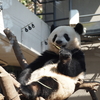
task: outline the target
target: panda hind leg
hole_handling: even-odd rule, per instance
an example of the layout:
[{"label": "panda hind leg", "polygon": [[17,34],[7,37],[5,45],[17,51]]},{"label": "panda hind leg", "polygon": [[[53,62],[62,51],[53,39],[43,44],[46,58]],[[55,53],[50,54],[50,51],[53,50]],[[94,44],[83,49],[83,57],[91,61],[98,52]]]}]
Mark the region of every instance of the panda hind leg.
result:
[{"label": "panda hind leg", "polygon": [[40,92],[40,88],[38,83],[36,82],[34,82],[28,85],[21,85],[20,89],[22,94],[29,100],[35,100],[38,96]]},{"label": "panda hind leg", "polygon": [[43,76],[45,77],[43,77],[38,81],[41,87],[41,91],[40,96],[44,98],[45,99],[46,99],[53,93],[51,92],[57,91],[59,86],[58,87],[58,82],[54,80],[57,80],[51,77]]},{"label": "panda hind leg", "polygon": [[38,97],[43,97],[45,99],[49,97],[52,93],[52,92],[57,91],[59,86],[58,85],[57,81],[55,81],[56,79],[51,78],[53,77],[45,77],[47,76],[42,77],[40,80],[30,83],[32,84],[25,85],[21,85],[21,91],[23,95],[26,95],[24,96],[30,100],[33,100],[37,98]]}]

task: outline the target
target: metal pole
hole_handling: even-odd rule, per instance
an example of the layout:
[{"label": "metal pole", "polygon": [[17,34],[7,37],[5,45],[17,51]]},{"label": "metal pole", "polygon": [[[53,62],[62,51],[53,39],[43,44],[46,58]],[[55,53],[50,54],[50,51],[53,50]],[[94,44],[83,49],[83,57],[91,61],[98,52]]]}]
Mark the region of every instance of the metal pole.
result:
[{"label": "metal pole", "polygon": [[[48,13],[47,12],[46,8],[46,4],[45,2],[45,5],[44,9],[45,7],[44,13]],[[45,15],[45,22],[47,19],[46,16],[47,18],[46,14]],[[44,1],[46,2],[46,0]]]},{"label": "metal pole", "polygon": [[54,22],[53,23],[55,27],[56,25],[56,20],[55,22],[56,16],[56,1],[54,0],[53,5],[53,13],[54,11],[53,18]]},{"label": "metal pole", "polygon": [[36,15],[36,1],[38,0],[35,0],[34,5],[34,12]]},{"label": "metal pole", "polygon": [[44,21],[46,22],[52,22],[57,21],[68,20],[70,18],[59,18],[61,19],[49,20]]},{"label": "metal pole", "polygon": [[72,8],[72,0],[69,0],[69,12]]},{"label": "metal pole", "polygon": [[88,14],[86,15],[80,15],[80,18],[85,17],[97,16],[99,16],[100,14]]},{"label": "metal pole", "polygon": [[69,23],[70,21],[70,12],[72,8],[72,0],[69,0]]}]

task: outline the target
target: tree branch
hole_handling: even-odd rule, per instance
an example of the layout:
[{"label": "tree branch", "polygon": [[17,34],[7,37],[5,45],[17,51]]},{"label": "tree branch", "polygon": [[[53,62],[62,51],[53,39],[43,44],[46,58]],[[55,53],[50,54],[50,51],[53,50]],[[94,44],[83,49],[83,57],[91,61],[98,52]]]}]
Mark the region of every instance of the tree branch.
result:
[{"label": "tree branch", "polygon": [[76,87],[77,85],[76,90],[79,89],[86,89],[87,91],[90,90],[98,90],[94,88],[96,87],[94,86],[99,86],[100,84],[100,82],[94,82],[96,81],[91,82],[89,81],[85,81],[81,84],[77,84]]},{"label": "tree branch", "polygon": [[79,84],[76,85],[76,87],[75,91],[79,90],[80,89],[84,89],[88,92],[90,93],[92,100],[98,100],[96,95],[94,91],[97,91],[97,88],[94,87],[98,86],[99,88],[100,82],[97,82],[93,81],[95,82],[84,81],[83,83]]},{"label": "tree branch", "polygon": [[89,90],[89,92],[91,96],[92,100],[98,100],[98,99],[94,91],[95,90]]},{"label": "tree branch", "polygon": [[0,100],[4,100],[4,96],[0,93]]},{"label": "tree branch", "polygon": [[2,74],[7,75],[11,78],[10,81],[12,80],[13,83],[16,88],[19,88],[20,87],[20,83],[17,81],[6,71],[4,69],[1,65],[0,68],[0,74],[4,75]]},{"label": "tree branch", "polygon": [[19,95],[16,90],[13,84],[14,83],[16,87],[19,87],[20,86],[20,82],[19,84],[15,79],[14,81],[14,78],[9,75],[11,74],[8,74],[0,65],[0,85],[2,89],[5,96],[6,100],[13,100],[11,99],[16,100],[20,100]]},{"label": "tree branch", "polygon": [[9,40],[11,45],[12,45],[14,52],[18,61],[21,66],[22,70],[23,69],[28,65],[26,59],[24,57],[22,52],[21,51],[20,47],[18,43],[15,35],[7,28],[4,30],[4,32]]}]

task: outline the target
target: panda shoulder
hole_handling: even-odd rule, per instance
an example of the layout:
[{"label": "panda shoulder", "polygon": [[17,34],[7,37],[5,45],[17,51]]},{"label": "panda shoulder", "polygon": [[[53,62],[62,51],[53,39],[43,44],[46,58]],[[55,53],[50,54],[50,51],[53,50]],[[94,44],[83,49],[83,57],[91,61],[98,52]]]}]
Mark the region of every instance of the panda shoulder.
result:
[{"label": "panda shoulder", "polygon": [[51,56],[54,57],[59,57],[59,55],[52,51],[48,50],[44,51],[42,54],[42,56],[51,57]]},{"label": "panda shoulder", "polygon": [[84,52],[80,49],[74,49],[70,52],[72,52],[72,55],[77,55],[84,56]]}]

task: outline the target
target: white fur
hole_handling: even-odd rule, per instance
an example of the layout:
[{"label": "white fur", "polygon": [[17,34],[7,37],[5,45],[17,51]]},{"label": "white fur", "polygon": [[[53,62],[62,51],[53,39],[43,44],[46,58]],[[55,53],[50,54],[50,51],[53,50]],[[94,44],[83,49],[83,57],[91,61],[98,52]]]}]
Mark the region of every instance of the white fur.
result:
[{"label": "white fur", "polygon": [[[57,47],[56,49],[52,44],[54,42],[52,40],[55,34],[57,34],[57,36],[56,40],[62,40],[63,41],[62,45],[66,45],[66,48],[70,49],[79,48],[80,48],[80,42],[81,44],[80,40],[81,42],[80,37],[80,35],[75,31],[73,27],[69,26],[60,26],[56,28],[50,35],[48,39],[49,50],[54,51],[52,52],[58,53]],[[68,34],[68,35],[70,39],[70,41],[67,41],[64,37],[63,35],[66,34],[64,33]],[[55,41],[54,43],[56,44]]]},{"label": "white fur", "polygon": [[[63,100],[70,96],[74,91],[75,90],[75,86],[79,79],[83,80],[84,78],[84,72],[80,73],[77,77],[72,77],[74,78],[67,76],[63,75],[58,72],[57,71],[57,64],[48,64],[50,65],[45,65],[45,66],[39,69],[38,69],[31,74],[31,77],[28,83],[29,84],[34,81],[36,81],[43,77],[44,76],[52,77],[52,78],[56,79],[59,85],[59,90],[52,93],[47,100]],[[49,50],[50,50],[58,54],[59,52],[59,50],[53,46],[52,42],[53,44],[53,41],[52,40],[55,34],[57,34],[57,37],[55,41],[58,40],[62,40],[64,42],[59,46],[64,45],[66,45],[66,49],[67,48],[71,50],[76,48],[80,48],[80,42],[81,44],[80,35],[72,28],[74,27],[66,26],[60,26],[56,28],[50,35],[48,39]],[[70,39],[70,41],[67,41],[63,35],[66,34],[64,33],[68,34],[68,35]],[[57,46],[56,42],[54,42],[56,44]]]},{"label": "white fur", "polygon": [[[79,77],[78,76],[76,77],[71,78],[71,77],[63,75],[57,72],[57,64],[49,64],[51,65],[47,65],[35,71],[31,74],[31,77],[28,83],[28,84],[34,81],[36,81],[43,77],[44,76],[46,76],[54,78],[55,81],[56,81],[55,79],[57,79],[58,84],[59,82],[59,90],[52,93],[52,95],[50,95],[48,99],[45,100],[63,100],[70,96],[72,93],[73,95],[73,93],[75,89],[75,85],[78,81]],[[81,76],[80,74],[79,76]]]},{"label": "white fur", "polygon": [[[67,48],[71,50],[75,49],[76,48],[80,48],[81,46],[80,47],[81,43],[81,39],[80,35],[76,32],[74,28],[70,26],[60,26],[56,28],[55,28],[50,35],[48,39],[49,50],[50,50],[58,54],[59,52],[59,51],[56,47],[52,45],[53,41],[52,40],[56,33],[57,35],[57,37],[55,41],[57,40],[62,40],[63,43],[60,45],[66,45],[65,48]],[[77,76],[75,80],[76,80],[76,84],[78,80],[79,79],[83,80],[84,78],[84,72],[81,73]],[[70,41],[67,41],[63,35],[66,33],[69,37],[70,39]],[[56,42],[53,43],[56,45],[57,45]]]}]

